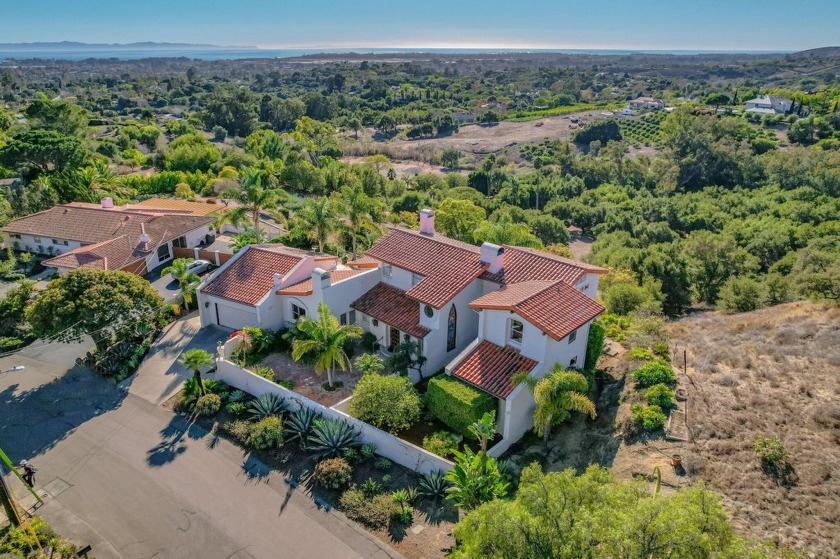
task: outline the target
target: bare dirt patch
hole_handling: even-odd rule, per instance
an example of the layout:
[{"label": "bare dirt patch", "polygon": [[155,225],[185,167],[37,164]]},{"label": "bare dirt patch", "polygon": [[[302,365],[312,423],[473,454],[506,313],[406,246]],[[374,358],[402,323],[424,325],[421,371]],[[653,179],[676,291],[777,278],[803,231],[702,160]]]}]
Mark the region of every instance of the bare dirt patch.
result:
[{"label": "bare dirt patch", "polygon": [[338,370],[333,374],[334,383],[342,383],[343,387],[330,391],[325,390],[322,385],[327,382],[326,374],[320,376],[316,374],[312,366],[295,362],[287,352],[271,353],[261,361],[260,365],[268,367],[274,371],[276,381],[291,381],[295,392],[309,399],[328,407],[332,406],[345,399],[351,395],[360,375],[351,369],[345,372]]}]

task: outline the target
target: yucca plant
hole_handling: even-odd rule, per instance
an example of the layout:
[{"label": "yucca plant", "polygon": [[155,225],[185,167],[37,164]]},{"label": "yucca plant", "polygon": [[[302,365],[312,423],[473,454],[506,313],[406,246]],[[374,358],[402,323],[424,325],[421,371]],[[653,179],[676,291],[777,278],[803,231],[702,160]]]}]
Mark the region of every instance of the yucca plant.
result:
[{"label": "yucca plant", "polygon": [[320,415],[310,408],[302,407],[291,414],[286,423],[286,429],[292,439],[297,438],[301,448],[305,448],[308,439],[316,422],[320,419]]},{"label": "yucca plant", "polygon": [[283,398],[274,393],[266,393],[252,401],[249,412],[253,420],[260,420],[272,416],[279,416],[289,408]]},{"label": "yucca plant", "polygon": [[334,420],[322,420],[316,422],[308,439],[308,447],[317,458],[324,458],[339,457],[346,449],[360,447],[359,434],[351,425],[344,421]]},{"label": "yucca plant", "polygon": [[418,493],[423,496],[433,499],[436,502],[445,496],[449,483],[444,477],[444,471],[436,470],[424,475],[419,482]]}]

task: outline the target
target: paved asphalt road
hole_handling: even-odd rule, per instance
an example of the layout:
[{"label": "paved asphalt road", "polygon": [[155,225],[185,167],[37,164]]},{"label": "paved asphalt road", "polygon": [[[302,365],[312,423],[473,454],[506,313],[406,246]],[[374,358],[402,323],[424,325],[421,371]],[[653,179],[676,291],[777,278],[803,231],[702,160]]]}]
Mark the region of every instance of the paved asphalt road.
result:
[{"label": "paved asphalt road", "polygon": [[63,535],[81,544],[91,544],[97,559],[133,558],[319,558],[398,557],[389,547],[334,512],[319,510],[307,495],[289,487],[281,473],[272,470],[234,446],[162,408],[133,395],[83,368],[67,370],[63,363],[70,363],[83,346],[54,345],[0,359],[0,370],[22,363],[26,371],[0,375],[0,445],[13,460],[30,459],[37,468],[36,487],[48,495],[39,512]]}]

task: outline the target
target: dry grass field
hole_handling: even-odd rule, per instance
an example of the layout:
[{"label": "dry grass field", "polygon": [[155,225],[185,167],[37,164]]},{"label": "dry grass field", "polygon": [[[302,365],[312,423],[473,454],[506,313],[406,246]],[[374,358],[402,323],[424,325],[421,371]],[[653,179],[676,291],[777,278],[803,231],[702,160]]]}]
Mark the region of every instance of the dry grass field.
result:
[{"label": "dry grass field", "polygon": [[[709,313],[691,317],[669,325],[673,348],[688,351],[688,382],[680,381],[688,389],[687,424],[692,440],[683,446],[688,473],[722,494],[725,504],[740,531],[794,547],[807,547],[815,557],[828,558],[840,554],[840,308],[829,304],[799,302],[731,316]],[[793,472],[791,483],[780,483],[763,471],[752,447],[758,435],[779,436],[790,453]]]}]

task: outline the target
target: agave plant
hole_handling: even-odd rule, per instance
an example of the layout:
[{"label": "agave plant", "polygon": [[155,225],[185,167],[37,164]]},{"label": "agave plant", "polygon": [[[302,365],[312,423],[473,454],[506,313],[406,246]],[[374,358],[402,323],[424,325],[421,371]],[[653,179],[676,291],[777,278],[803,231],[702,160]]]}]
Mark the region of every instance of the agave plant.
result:
[{"label": "agave plant", "polygon": [[376,454],[377,448],[375,444],[371,443],[367,443],[362,446],[360,453],[363,459],[372,459]]},{"label": "agave plant", "polygon": [[301,448],[305,448],[308,439],[316,422],[320,419],[320,415],[310,408],[301,407],[288,418],[285,425],[287,432],[291,434],[291,438],[298,438]]},{"label": "agave plant", "polygon": [[345,421],[333,420],[322,420],[316,422],[308,439],[308,447],[317,458],[329,458],[341,456],[345,449],[359,447],[359,433]]},{"label": "agave plant", "polygon": [[370,478],[362,483],[359,488],[365,496],[369,499],[381,493],[383,489],[382,484],[378,481],[374,479]]},{"label": "agave plant", "polygon": [[253,420],[260,420],[272,416],[279,416],[284,412],[288,410],[288,406],[283,398],[274,393],[269,392],[262,395],[252,401],[249,412]]},{"label": "agave plant", "polygon": [[437,470],[424,475],[419,482],[418,491],[419,494],[430,498],[436,501],[444,497],[449,486],[449,482],[445,479],[443,471]]}]

